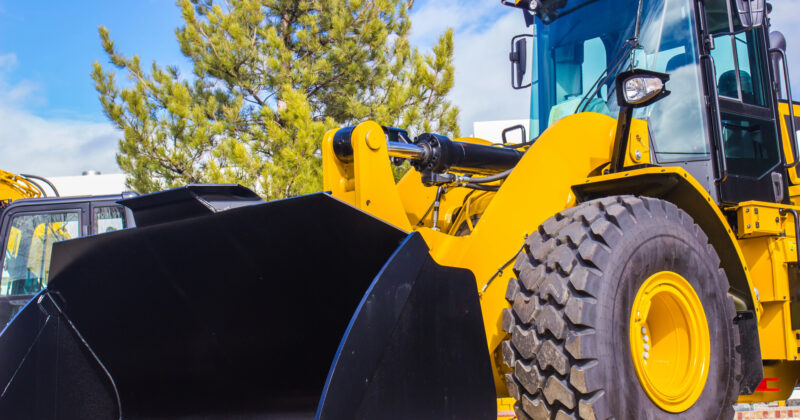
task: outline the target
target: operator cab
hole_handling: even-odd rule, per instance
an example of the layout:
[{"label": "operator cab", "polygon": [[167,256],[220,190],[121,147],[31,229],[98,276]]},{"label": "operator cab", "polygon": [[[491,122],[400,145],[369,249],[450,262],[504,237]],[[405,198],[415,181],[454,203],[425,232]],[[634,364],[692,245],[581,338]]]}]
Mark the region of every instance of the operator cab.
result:
[{"label": "operator cab", "polygon": [[131,211],[118,204],[118,200],[128,197],[127,193],[121,195],[94,196],[67,198],[37,198],[14,201],[3,209],[0,215],[0,233],[3,239],[3,252],[0,258],[2,273],[0,281],[0,331],[31,298],[47,286],[52,248],[55,242],[89,235],[109,232],[133,226],[133,216]]},{"label": "operator cab", "polygon": [[[669,95],[651,105],[633,110],[632,117],[647,122],[650,149],[649,164],[661,166],[681,166],[694,176],[719,203],[737,203],[750,200],[786,203],[788,199],[783,147],[796,147],[793,139],[780,144],[777,92],[772,90],[774,77],[770,68],[768,25],[757,25],[767,20],[757,3],[732,0],[568,0],[570,1],[536,1],[536,17],[525,11],[533,28],[533,49],[530,62],[531,96],[530,130],[532,140],[566,116],[581,112],[593,112],[621,118],[615,90],[615,79],[622,73],[635,69],[667,74]],[[739,3],[752,6],[755,15],[741,15]]]}]

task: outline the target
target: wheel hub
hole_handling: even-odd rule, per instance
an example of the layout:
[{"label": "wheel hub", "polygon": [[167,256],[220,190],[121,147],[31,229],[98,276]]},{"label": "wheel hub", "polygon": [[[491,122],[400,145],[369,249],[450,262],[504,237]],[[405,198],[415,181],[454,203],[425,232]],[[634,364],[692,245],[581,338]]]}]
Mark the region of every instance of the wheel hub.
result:
[{"label": "wheel hub", "polygon": [[631,353],[635,370],[642,387],[652,401],[662,409],[674,413],[680,413],[691,407],[701,395],[707,379],[710,359],[710,341],[707,321],[700,299],[688,281],[678,274],[670,271],[662,271],[651,276],[641,286],[634,300],[631,313],[629,335]]}]

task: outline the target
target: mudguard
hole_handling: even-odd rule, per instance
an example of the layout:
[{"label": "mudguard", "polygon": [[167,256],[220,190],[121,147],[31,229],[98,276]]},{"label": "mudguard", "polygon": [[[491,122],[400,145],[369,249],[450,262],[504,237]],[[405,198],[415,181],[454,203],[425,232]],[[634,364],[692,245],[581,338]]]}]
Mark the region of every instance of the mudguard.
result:
[{"label": "mudguard", "polygon": [[282,419],[431,418],[494,418],[495,395],[475,281],[470,271],[436,265],[419,233],[410,235],[323,193],[242,207],[205,215],[166,217],[167,222],[58,243],[54,246],[49,287],[32,300],[0,335],[0,415],[4,418],[65,419],[74,418],[278,418]]}]

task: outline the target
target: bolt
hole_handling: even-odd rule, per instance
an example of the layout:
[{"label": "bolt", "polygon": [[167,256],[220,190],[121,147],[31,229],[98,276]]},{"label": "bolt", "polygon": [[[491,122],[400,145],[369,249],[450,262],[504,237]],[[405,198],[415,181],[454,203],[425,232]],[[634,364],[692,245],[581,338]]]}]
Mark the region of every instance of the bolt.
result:
[{"label": "bolt", "polygon": [[649,357],[649,355],[647,351],[644,351],[643,353],[643,357],[644,359],[648,359]]},{"label": "bolt", "polygon": [[751,226],[749,223],[747,226],[748,229],[752,227]]},{"label": "bolt", "polygon": [[635,158],[637,161],[641,159],[642,155],[642,153],[638,150],[636,150],[635,153]]},{"label": "bolt", "polygon": [[760,227],[760,223],[758,222],[756,222],[756,228],[759,228]]},{"label": "bolt", "polygon": [[642,334],[646,334],[646,332],[647,332],[645,327],[642,327],[641,330],[642,330]]},{"label": "bolt", "polygon": [[643,335],[643,340],[644,342],[648,342],[649,338],[647,335]]},{"label": "bolt", "polygon": [[756,214],[760,213],[758,212],[758,208],[755,208],[754,211],[755,215]]},{"label": "bolt", "polygon": [[748,209],[747,207],[745,210],[746,213],[750,211],[749,207]]}]

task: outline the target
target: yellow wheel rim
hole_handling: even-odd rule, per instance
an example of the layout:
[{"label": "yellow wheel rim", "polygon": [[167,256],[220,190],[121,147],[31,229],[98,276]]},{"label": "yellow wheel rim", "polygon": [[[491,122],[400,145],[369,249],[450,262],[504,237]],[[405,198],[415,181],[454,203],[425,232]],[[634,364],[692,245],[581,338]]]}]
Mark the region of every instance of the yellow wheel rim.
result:
[{"label": "yellow wheel rim", "polygon": [[629,332],[631,353],[635,370],[642,387],[652,401],[665,411],[679,413],[688,409],[696,402],[703,390],[707,379],[710,360],[710,341],[707,321],[699,297],[686,279],[674,272],[663,271],[653,275],[645,281],[638,291],[632,307]]}]

